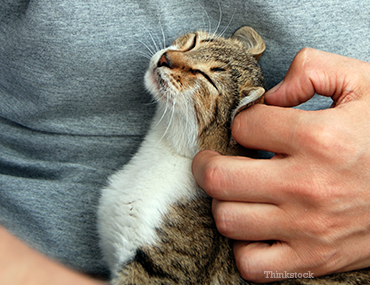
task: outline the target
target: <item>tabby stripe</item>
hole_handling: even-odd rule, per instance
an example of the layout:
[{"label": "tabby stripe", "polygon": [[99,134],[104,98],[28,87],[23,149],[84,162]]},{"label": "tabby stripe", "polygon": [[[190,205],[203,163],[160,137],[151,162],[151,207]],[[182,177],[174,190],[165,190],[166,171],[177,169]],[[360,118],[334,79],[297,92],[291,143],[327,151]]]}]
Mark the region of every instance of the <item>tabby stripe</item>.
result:
[{"label": "tabby stripe", "polygon": [[153,261],[142,249],[137,249],[136,254],[134,261],[137,262],[142,265],[143,269],[148,273],[150,277],[155,277],[163,279],[170,279],[174,281],[174,282],[178,282],[179,280],[177,277],[166,272],[165,272],[155,263]]}]

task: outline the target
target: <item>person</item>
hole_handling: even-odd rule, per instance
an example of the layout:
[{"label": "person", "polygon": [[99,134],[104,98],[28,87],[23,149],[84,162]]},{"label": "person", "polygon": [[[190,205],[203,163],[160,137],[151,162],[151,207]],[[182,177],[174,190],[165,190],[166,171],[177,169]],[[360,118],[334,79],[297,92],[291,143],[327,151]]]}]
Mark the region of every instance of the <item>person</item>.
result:
[{"label": "person", "polygon": [[[126,163],[137,149],[148,128],[155,109],[149,94],[144,90],[142,78],[148,65],[148,57],[183,33],[200,29],[214,31],[230,36],[239,26],[250,25],[265,39],[267,49],[260,62],[270,88],[283,79],[296,53],[306,46],[365,61],[369,59],[369,5],[367,1],[273,1],[241,0],[219,1],[217,6],[214,1],[147,0],[133,1],[99,0],[92,2],[77,0],[34,1],[4,0],[0,8],[0,249],[0,284],[38,284],[91,284],[104,282],[95,279],[108,279],[109,273],[100,253],[96,228],[96,212],[101,188],[106,185],[107,177]],[[331,105],[330,99],[316,96],[300,109],[325,109]],[[271,104],[282,105],[284,98],[281,94],[287,81],[265,101]],[[304,93],[293,103],[294,96],[288,95],[284,105],[300,102],[309,95]],[[248,248],[241,243],[236,251],[237,261]],[[238,120],[243,130],[244,113],[238,116],[234,126],[235,139]],[[264,110],[254,107],[247,111],[255,112]],[[241,240],[249,240],[249,236],[240,236]],[[352,173],[354,178],[364,172]],[[340,105],[332,110],[343,110]],[[280,109],[288,113],[291,109]],[[299,268],[310,268],[306,265]]]}]

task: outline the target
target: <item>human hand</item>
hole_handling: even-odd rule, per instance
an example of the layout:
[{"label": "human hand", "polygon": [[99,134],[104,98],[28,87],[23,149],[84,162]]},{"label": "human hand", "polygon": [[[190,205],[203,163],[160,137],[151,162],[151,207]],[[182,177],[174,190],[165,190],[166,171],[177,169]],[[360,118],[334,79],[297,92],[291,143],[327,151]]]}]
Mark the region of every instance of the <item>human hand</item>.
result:
[{"label": "human hand", "polygon": [[103,281],[95,280],[90,277],[74,271],[68,268],[63,265],[49,259],[31,248],[11,234],[4,228],[0,225],[0,285],[63,285],[67,284],[90,285],[108,285],[108,283]]},{"label": "human hand", "polygon": [[[227,157],[211,151],[200,152],[193,160],[193,173],[199,185],[213,198],[213,213],[218,229],[224,235],[239,242],[234,242],[234,253],[238,268],[245,279],[257,282],[274,281],[266,275],[266,271],[296,273],[312,272],[315,277],[326,274],[370,267],[370,76],[370,64],[357,60],[311,49],[304,49],[297,54],[282,83],[266,93],[266,101],[270,106],[258,104],[239,114],[234,121],[232,133],[236,141],[247,148],[266,150],[277,153],[271,160],[258,160],[242,157]],[[311,98],[316,93],[333,98],[333,108],[320,111],[305,111],[275,106],[295,106]]]}]

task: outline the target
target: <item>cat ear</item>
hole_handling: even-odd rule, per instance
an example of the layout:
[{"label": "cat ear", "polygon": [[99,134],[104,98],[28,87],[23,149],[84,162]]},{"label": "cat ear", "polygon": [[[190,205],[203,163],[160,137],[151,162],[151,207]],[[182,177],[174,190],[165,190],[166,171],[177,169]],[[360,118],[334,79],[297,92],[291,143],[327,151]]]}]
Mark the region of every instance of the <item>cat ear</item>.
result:
[{"label": "cat ear", "polygon": [[253,28],[246,26],[239,28],[236,32],[235,32],[231,38],[240,41],[249,51],[258,61],[260,57],[261,57],[265,49],[265,44],[263,40],[260,36]]},{"label": "cat ear", "polygon": [[232,122],[237,114],[238,114],[245,109],[257,103],[263,103],[264,99],[263,95],[265,94],[265,89],[261,87],[248,87],[246,86],[242,88],[241,93],[242,99],[237,107],[233,110],[232,115]]}]

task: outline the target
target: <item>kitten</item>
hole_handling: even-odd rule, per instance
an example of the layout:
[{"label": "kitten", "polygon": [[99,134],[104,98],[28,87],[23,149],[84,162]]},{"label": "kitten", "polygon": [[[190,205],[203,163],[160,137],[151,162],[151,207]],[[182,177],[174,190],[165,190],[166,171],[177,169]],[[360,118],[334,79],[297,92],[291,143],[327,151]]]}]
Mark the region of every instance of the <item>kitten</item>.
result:
[{"label": "kitten", "polygon": [[[230,38],[219,37],[203,32],[190,33],[179,38],[168,48],[160,51],[152,57],[149,68],[145,76],[145,85],[158,103],[157,111],[149,131],[138,152],[124,168],[112,176],[108,187],[103,190],[98,212],[98,226],[103,254],[112,272],[112,284],[250,284],[241,278],[236,267],[230,241],[218,233],[211,213],[211,199],[197,185],[191,171],[192,159],[197,152],[204,149],[212,149],[226,155],[242,155],[255,156],[254,152],[240,147],[231,137],[231,123],[237,113],[255,103],[262,103],[265,90],[265,79],[257,62],[265,49],[265,45],[261,37],[250,27],[242,27]],[[298,280],[282,281],[291,284],[308,284],[300,282],[321,282],[317,280]],[[359,274],[353,280],[367,278]],[[339,284],[336,280],[330,284]]]}]

